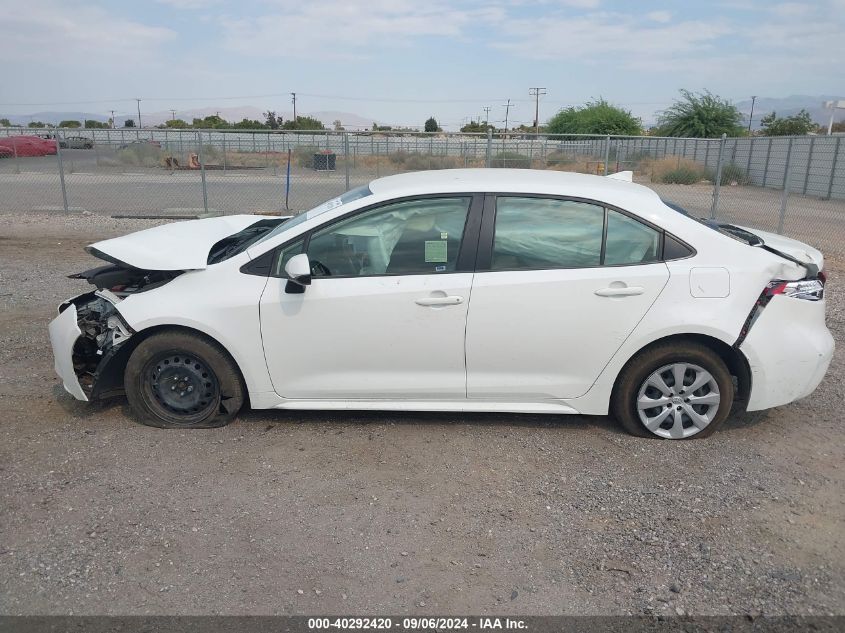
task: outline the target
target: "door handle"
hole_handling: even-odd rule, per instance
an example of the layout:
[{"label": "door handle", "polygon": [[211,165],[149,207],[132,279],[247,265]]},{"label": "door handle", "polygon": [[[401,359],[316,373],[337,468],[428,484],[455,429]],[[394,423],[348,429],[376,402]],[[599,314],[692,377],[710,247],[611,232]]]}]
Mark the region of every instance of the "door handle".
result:
[{"label": "door handle", "polygon": [[642,287],[636,286],[627,287],[629,286],[624,286],[614,287],[612,286],[594,291],[596,295],[604,297],[618,297],[631,296],[643,294],[646,290]]},{"label": "door handle", "polygon": [[464,299],[460,296],[440,296],[438,297],[429,297],[417,299],[416,298],[415,303],[421,306],[434,306],[457,305],[462,303]]}]

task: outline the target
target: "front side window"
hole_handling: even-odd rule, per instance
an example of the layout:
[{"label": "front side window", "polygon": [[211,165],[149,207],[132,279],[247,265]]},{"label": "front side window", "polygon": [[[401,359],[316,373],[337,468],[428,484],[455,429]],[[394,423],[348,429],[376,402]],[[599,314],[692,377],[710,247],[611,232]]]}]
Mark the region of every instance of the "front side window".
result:
[{"label": "front side window", "polygon": [[604,223],[604,208],[598,205],[574,201],[542,198],[500,197],[497,200],[494,243],[491,270],[506,270],[591,267],[600,265]]},{"label": "front side window", "polygon": [[307,251],[314,277],[426,274],[454,272],[471,198],[466,197],[421,199],[395,203],[367,211],[314,232],[308,243]]},{"label": "front side window", "polygon": [[280,277],[286,277],[285,267],[290,259],[294,256],[303,253],[304,239],[300,239],[290,244],[289,244],[281,249],[276,257],[274,268],[271,276]]}]

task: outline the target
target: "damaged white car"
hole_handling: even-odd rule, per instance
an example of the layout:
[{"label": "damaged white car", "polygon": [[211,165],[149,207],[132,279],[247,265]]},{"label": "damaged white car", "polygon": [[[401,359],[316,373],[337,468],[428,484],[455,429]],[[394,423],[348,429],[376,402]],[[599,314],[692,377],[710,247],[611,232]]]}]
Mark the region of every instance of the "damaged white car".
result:
[{"label": "damaged white car", "polygon": [[109,264],[75,275],[97,288],[63,303],[49,329],[58,373],[67,391],[79,400],[92,400],[124,393],[139,420],[158,427],[205,428],[227,424],[247,402],[251,408],[461,411],[612,415],[632,434],[679,440],[714,433],[735,406],[753,411],[785,404],[810,394],[823,379],[835,346],[825,324],[823,255],[804,243],[764,232],[697,219],[627,178],[525,170],[448,170],[397,175],[376,180],[291,219],[233,216],[170,224],[93,244],[87,250]]}]

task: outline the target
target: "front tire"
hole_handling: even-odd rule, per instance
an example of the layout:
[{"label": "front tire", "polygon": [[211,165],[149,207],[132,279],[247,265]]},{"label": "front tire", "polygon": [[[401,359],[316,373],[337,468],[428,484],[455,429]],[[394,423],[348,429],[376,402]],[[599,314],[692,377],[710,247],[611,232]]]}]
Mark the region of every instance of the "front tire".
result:
[{"label": "front tire", "polygon": [[708,437],[722,425],[729,415],[734,397],[734,387],[731,375],[723,360],[705,345],[684,342],[660,344],[637,355],[622,369],[611,399],[611,413],[629,433],[643,437],[670,439],[698,439]]},{"label": "front tire", "polygon": [[219,345],[197,334],[178,331],[166,331],[152,335],[140,343],[129,358],[124,377],[125,390],[131,409],[141,423],[160,428],[213,428],[225,426],[233,419],[243,405],[245,392],[240,375],[233,361]]}]

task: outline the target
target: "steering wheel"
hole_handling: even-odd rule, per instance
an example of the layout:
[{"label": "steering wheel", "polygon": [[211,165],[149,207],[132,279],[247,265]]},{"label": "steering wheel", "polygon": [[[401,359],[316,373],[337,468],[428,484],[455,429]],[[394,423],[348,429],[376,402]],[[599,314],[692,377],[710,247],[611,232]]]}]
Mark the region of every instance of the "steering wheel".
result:
[{"label": "steering wheel", "polygon": [[311,275],[314,277],[328,277],[332,275],[330,269],[318,260],[311,260]]}]

